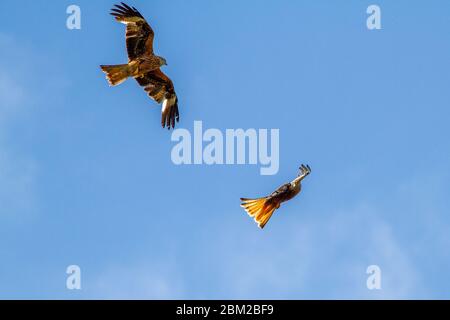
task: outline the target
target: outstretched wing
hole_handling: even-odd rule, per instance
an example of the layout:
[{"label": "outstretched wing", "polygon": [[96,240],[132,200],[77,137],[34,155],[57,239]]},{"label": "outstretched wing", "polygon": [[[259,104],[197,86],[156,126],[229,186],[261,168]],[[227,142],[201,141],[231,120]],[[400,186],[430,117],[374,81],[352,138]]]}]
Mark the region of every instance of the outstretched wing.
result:
[{"label": "outstretched wing", "polygon": [[280,187],[268,196],[268,200],[275,201],[280,201],[280,200],[285,198],[291,191],[291,187],[290,183],[286,183]]},{"label": "outstretched wing", "polygon": [[144,55],[153,55],[153,45],[154,33],[151,27],[137,9],[122,2],[121,5],[116,5],[111,11],[111,15],[113,15],[117,21],[127,25],[126,32],[126,43],[128,55],[130,61]]},{"label": "outstretched wing", "polygon": [[168,129],[175,127],[175,122],[179,121],[178,99],[176,95],[172,81],[159,69],[147,73],[140,77],[135,78],[137,82],[141,85],[151,98],[157,102],[162,104],[162,116],[161,123],[164,128],[167,124]]}]

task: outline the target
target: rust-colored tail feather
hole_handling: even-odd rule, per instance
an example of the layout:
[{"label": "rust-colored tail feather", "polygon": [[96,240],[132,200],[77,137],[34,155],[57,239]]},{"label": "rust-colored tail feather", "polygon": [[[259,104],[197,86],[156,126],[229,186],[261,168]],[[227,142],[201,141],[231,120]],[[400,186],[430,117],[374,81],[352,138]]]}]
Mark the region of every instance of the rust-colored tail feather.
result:
[{"label": "rust-colored tail feather", "polygon": [[123,82],[130,76],[128,64],[122,64],[120,65],[102,65],[100,66],[102,70],[102,71],[106,73],[106,77],[110,85],[113,86],[117,85]]},{"label": "rust-colored tail feather", "polygon": [[241,198],[242,204],[241,202],[241,207],[243,207],[246,211],[255,221],[262,230],[271,217],[273,213],[277,207],[275,204],[266,202],[267,198],[265,196],[264,198],[252,199]]}]

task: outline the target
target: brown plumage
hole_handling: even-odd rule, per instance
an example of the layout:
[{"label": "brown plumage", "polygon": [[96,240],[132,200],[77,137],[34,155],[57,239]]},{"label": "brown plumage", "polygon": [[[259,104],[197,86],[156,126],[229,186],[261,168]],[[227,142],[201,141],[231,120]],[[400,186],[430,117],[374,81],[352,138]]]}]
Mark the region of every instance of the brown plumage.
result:
[{"label": "brown plumage", "polygon": [[104,65],[100,66],[111,86],[117,85],[123,82],[129,77],[134,77],[152,99],[159,103],[162,103],[162,116],[161,123],[163,127],[174,128],[175,123],[179,121],[178,99],[172,81],[161,71],[160,67],[167,65],[166,60],[154,54],[153,47],[154,32],[142,15],[136,9],[122,2],[121,5],[115,5],[111,13],[117,21],[126,24],[126,44],[128,55],[128,63],[119,65]]},{"label": "brown plumage", "polygon": [[246,211],[255,221],[262,230],[271,217],[275,210],[279,208],[282,203],[295,197],[301,190],[301,181],[310,174],[311,170],[309,166],[301,164],[300,173],[292,182],[284,184],[271,194],[269,196],[255,199],[241,198],[241,205]]}]

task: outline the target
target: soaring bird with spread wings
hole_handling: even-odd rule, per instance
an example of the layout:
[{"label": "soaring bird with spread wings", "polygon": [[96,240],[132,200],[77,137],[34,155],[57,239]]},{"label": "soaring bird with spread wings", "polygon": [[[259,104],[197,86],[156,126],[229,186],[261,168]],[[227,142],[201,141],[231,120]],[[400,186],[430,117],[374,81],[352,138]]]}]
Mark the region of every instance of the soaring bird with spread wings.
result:
[{"label": "soaring bird with spread wings", "polygon": [[274,211],[279,208],[282,203],[295,197],[301,190],[301,181],[312,172],[311,171],[310,166],[301,164],[300,173],[292,182],[284,184],[271,194],[266,197],[254,199],[241,198],[242,203],[241,205],[255,221],[262,230],[271,217]]},{"label": "soaring bird with spread wings", "polygon": [[115,65],[104,65],[100,66],[105,73],[110,85],[114,86],[123,82],[129,77],[135,78],[139,85],[142,86],[149,96],[157,102],[162,104],[162,118],[161,123],[163,127],[174,128],[175,122],[179,121],[178,99],[172,81],[161,71],[160,67],[167,65],[166,60],[162,57],[155,55],[153,51],[153,46],[154,32],[143,16],[134,8],[122,2],[121,5],[115,5],[111,13],[117,21],[126,24],[126,44],[129,60],[127,64]]}]

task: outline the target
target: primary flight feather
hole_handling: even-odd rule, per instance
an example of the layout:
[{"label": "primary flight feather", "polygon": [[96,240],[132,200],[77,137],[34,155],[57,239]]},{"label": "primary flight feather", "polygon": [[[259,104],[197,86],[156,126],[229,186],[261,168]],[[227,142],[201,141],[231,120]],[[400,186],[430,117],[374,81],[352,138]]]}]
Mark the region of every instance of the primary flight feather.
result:
[{"label": "primary flight feather", "polygon": [[111,12],[117,21],[126,24],[126,44],[128,55],[128,63],[117,65],[100,65],[102,71],[106,73],[107,79],[111,86],[115,86],[123,82],[130,77],[135,78],[139,85],[141,85],[151,98],[157,102],[162,104],[162,114],[161,123],[163,127],[174,128],[175,123],[179,121],[178,99],[171,79],[164,74],[160,68],[167,64],[164,58],[154,54],[153,47],[154,32],[143,16],[139,12],[136,8],[129,6],[123,2],[119,5],[115,5]]}]

